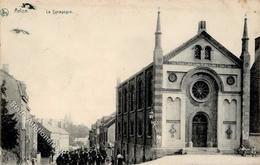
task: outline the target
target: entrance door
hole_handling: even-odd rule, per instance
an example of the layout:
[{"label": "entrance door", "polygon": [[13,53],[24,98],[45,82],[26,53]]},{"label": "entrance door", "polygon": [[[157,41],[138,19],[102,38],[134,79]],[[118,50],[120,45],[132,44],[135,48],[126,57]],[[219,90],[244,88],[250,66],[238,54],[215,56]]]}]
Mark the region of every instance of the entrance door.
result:
[{"label": "entrance door", "polygon": [[207,134],[208,122],[206,116],[203,114],[198,114],[193,118],[192,127],[192,138],[193,146],[196,147],[206,147],[207,145]]}]

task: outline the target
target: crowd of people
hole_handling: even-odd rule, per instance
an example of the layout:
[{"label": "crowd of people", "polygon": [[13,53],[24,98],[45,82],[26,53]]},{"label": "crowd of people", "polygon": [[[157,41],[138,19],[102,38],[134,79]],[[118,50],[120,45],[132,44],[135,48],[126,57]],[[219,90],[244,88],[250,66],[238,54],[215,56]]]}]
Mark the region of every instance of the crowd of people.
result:
[{"label": "crowd of people", "polygon": [[[71,151],[65,151],[58,155],[56,162],[57,165],[106,165],[107,155],[106,151],[101,149],[99,150],[92,148],[93,149],[88,149],[84,148],[86,149],[79,149]],[[114,164],[112,158],[111,164]]]}]

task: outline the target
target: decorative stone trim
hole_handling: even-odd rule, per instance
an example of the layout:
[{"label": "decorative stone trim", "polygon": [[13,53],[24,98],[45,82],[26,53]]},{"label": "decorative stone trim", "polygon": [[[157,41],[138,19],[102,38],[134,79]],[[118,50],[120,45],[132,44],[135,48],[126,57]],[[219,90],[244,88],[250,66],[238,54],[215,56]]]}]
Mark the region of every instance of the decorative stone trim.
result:
[{"label": "decorative stone trim", "polygon": [[239,66],[230,64],[220,64],[204,63],[188,62],[180,61],[176,62],[178,61],[167,61],[163,63],[165,64],[180,65],[196,66],[212,67],[223,68],[240,68]]},{"label": "decorative stone trim", "polygon": [[250,133],[250,136],[260,136],[260,133]]},{"label": "decorative stone trim", "polygon": [[170,128],[169,133],[171,134],[171,138],[174,138],[175,137],[175,133],[178,131],[173,127],[176,125],[172,124],[171,126],[171,130]]},{"label": "decorative stone trim", "polygon": [[236,124],[236,121],[223,121],[223,124]]},{"label": "decorative stone trim", "polygon": [[226,83],[231,86],[232,85],[236,84],[235,83],[235,78],[232,76],[228,76],[226,80]]},{"label": "decorative stone trim", "polygon": [[179,120],[166,120],[166,123],[179,123],[181,121]]},{"label": "decorative stone trim", "polygon": [[170,74],[169,72],[168,79],[171,83],[176,82],[178,77],[177,76],[174,72],[171,72]]},{"label": "decorative stone trim", "polygon": [[167,92],[181,92],[181,89],[175,89],[167,88],[163,88],[162,91]]},{"label": "decorative stone trim", "polygon": [[233,131],[232,132],[231,125],[229,125],[227,130],[225,132],[227,136],[227,139],[231,139]]}]

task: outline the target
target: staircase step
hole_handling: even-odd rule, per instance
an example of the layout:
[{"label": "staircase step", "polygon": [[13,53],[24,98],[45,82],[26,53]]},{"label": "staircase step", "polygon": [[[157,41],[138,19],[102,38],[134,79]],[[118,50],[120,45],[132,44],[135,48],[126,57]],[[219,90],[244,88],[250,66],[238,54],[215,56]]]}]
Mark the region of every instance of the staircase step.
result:
[{"label": "staircase step", "polygon": [[218,148],[208,148],[198,147],[194,147],[192,148],[183,148],[183,151],[188,154],[211,154],[209,155],[214,154],[221,154]]}]

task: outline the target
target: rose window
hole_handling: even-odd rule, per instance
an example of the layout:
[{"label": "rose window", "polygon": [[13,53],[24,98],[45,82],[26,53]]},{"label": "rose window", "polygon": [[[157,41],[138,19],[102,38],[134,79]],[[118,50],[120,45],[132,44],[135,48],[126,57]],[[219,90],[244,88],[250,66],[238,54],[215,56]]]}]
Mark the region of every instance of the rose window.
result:
[{"label": "rose window", "polygon": [[198,81],[194,83],[191,89],[191,92],[193,96],[196,100],[204,101],[206,99],[210,92],[210,89],[207,83],[203,81]]}]

